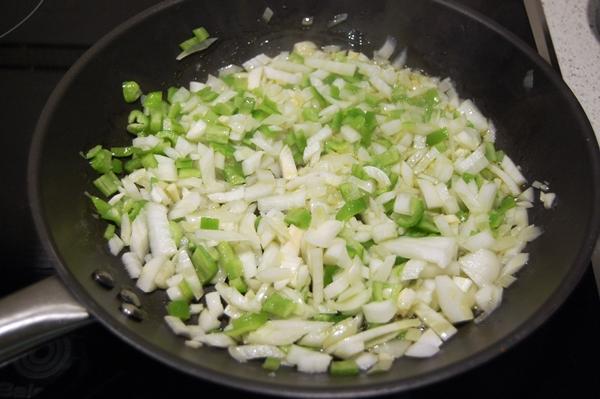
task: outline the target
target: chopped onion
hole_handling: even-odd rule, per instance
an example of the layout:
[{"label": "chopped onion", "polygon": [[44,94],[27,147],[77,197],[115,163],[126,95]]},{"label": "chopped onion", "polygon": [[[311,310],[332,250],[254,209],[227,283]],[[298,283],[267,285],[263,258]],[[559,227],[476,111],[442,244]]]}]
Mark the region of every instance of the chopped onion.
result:
[{"label": "chopped onion", "polygon": [[346,13],[342,13],[340,14],[336,14],[328,24],[328,28],[331,28],[342,23],[347,20],[348,16],[348,14]]},{"label": "chopped onion", "polygon": [[[484,321],[501,303],[503,294],[529,260],[525,245],[540,235],[542,230],[530,223],[527,209],[536,205],[534,188],[540,189],[540,202],[549,209],[557,198],[545,182],[534,181],[525,191],[523,170],[508,156],[495,151],[496,128],[470,100],[460,99],[451,80],[435,78],[402,66],[406,61],[406,48],[393,60],[397,42],[389,36],[372,59],[338,45],[320,46],[308,41],[295,44],[292,52],[254,56],[239,66],[228,64],[202,82],[193,81],[161,97],[153,91],[142,97],[141,109],[130,114],[128,130],[136,135],[129,144],[107,150],[97,146],[85,154],[94,168],[102,172],[94,184],[107,200],[91,197],[99,217],[113,223],[104,232],[110,252],[121,257],[124,268],[144,293],[163,288],[170,302],[165,323],[191,347],[209,346],[224,348],[240,363],[267,357],[267,369],[277,363],[311,373],[327,372],[333,360],[347,359],[350,366],[372,373],[390,369],[394,360],[400,356],[427,357],[439,352],[441,344],[458,332],[453,324]],[[268,23],[274,12],[267,6],[263,18]],[[340,13],[330,26],[343,22],[348,16]],[[115,179],[111,172],[128,171]],[[201,46],[208,46],[216,39],[210,38]],[[115,160],[106,163],[111,150]]]},{"label": "chopped onion", "polygon": [[267,23],[269,23],[274,14],[273,10],[269,7],[267,6],[263,12],[262,17],[263,21],[264,21]]}]

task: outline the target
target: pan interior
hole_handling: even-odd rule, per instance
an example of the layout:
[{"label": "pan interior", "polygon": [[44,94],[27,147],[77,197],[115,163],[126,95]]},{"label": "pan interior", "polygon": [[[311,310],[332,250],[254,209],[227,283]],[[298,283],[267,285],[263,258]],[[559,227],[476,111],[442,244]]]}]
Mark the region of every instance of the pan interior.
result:
[{"label": "pan interior", "polygon": [[[268,25],[261,18],[266,2],[223,0],[179,2],[161,5],[124,25],[89,51],[60,84],[40,120],[32,154],[32,200],[43,239],[58,259],[57,269],[76,295],[102,322],[142,350],[189,373],[226,384],[283,395],[313,394],[354,396],[402,390],[454,374],[506,350],[544,320],[561,303],[584,270],[598,224],[598,215],[594,207],[598,200],[598,152],[588,123],[567,88],[536,58],[501,33],[444,3],[424,1],[339,1],[268,2],[275,14]],[[164,291],[140,296],[148,316],[142,323],[126,319],[118,310],[117,289],[107,291],[95,284],[89,276],[95,269],[111,271],[119,287],[133,287],[118,258],[110,256],[102,235],[105,224],[95,218],[84,192],[92,188],[93,173],[78,153],[98,144],[109,146],[123,145],[132,139],[124,129],[131,106],[121,101],[121,81],[136,80],[146,92],[186,84],[191,80],[206,80],[207,73],[231,63],[238,64],[259,53],[274,55],[305,39],[323,45],[336,43],[370,55],[390,35],[408,49],[408,65],[436,76],[453,78],[462,98],[472,98],[498,129],[498,147],[510,155],[530,180],[547,180],[558,195],[557,208],[548,211],[538,206],[529,213],[532,221],[544,229],[544,235],[528,247],[531,263],[520,273],[518,281],[505,292],[504,305],[481,325],[467,324],[444,347],[439,355],[428,360],[399,359],[389,373],[350,379],[305,375],[284,369],[271,378],[256,363],[238,364],[222,350],[210,348],[192,349],[184,346],[183,339],[174,336],[162,320],[166,301]],[[193,28],[202,25],[219,40],[207,51],[176,62],[177,44],[188,37]],[[341,11],[349,14],[348,21],[328,30],[327,23]],[[315,23],[309,30],[301,26],[303,16],[313,16]],[[522,79],[533,72],[533,88],[525,88]]]}]

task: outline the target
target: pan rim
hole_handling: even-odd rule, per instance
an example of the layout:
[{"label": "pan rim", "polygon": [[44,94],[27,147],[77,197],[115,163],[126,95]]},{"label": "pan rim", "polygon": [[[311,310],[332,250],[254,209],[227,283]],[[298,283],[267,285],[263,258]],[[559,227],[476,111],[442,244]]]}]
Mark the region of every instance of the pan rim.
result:
[{"label": "pan rim", "polygon": [[[78,300],[106,327],[126,342],[142,352],[171,367],[207,381],[263,394],[291,397],[320,397],[337,398],[362,397],[395,393],[412,389],[444,380],[469,370],[488,361],[522,341],[550,317],[561,306],[583,276],[600,229],[600,208],[593,207],[586,233],[586,239],[581,244],[581,250],[571,264],[571,271],[554,293],[540,307],[538,312],[520,325],[508,336],[485,349],[461,361],[431,372],[396,382],[386,382],[360,387],[351,386],[345,387],[319,388],[301,387],[278,384],[264,385],[254,380],[231,376],[202,367],[172,354],[146,341],[139,340],[136,334],[124,327],[91,298],[89,294],[65,266],[52,243],[43,214],[39,194],[39,175],[40,157],[48,126],[55,109],[78,72],[94,59],[95,54],[132,27],[154,14],[183,2],[185,0],[166,0],[125,21],[108,33],[83,54],[61,79],[47,101],[36,125],[28,158],[28,197],[37,233],[45,249],[55,259],[55,268],[63,281]],[[458,13],[484,26],[515,47],[541,69],[567,101],[573,113],[579,116],[577,129],[590,144],[588,148],[596,183],[592,189],[592,197],[596,204],[600,202],[600,154],[594,133],[582,108],[569,88],[553,69],[530,47],[517,36],[489,18],[452,0],[432,0],[432,2]]]}]

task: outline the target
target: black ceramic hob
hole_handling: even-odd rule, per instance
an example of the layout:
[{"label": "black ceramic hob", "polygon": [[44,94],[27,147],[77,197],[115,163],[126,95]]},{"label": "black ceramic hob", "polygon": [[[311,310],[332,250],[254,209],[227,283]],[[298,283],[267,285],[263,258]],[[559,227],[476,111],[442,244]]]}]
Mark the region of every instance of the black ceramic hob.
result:
[{"label": "black ceramic hob", "polygon": [[[3,0],[0,4],[0,36],[38,6],[27,22],[0,39],[0,185],[2,191],[0,198],[0,297],[54,273],[52,263],[44,253],[30,218],[26,192],[26,160],[31,137],[38,115],[56,83],[81,54],[104,34],[124,20],[157,2],[152,0],[128,0],[124,2],[57,0]],[[238,392],[184,375],[161,364],[128,346],[97,323],[93,323],[39,347],[0,370],[0,398],[96,398],[113,397],[144,398],[168,395],[182,398],[191,395],[255,395]],[[536,332],[508,352],[473,370],[446,381],[401,395],[413,398],[460,395],[464,397],[507,398],[528,395],[539,397],[563,397],[569,395],[584,397],[599,397],[600,385],[596,362],[600,355],[600,302],[590,268],[563,307]],[[533,39],[521,0],[461,0],[466,4],[494,19],[533,46]]]}]

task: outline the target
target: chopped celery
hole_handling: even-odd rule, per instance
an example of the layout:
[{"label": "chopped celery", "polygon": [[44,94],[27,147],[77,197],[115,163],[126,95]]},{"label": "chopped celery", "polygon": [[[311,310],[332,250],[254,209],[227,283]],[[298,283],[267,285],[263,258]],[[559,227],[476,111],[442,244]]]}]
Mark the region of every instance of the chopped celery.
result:
[{"label": "chopped celery", "polygon": [[298,209],[293,209],[289,211],[285,217],[284,221],[289,224],[292,224],[302,229],[306,230],[310,226],[311,220],[311,214],[309,210],[305,208],[296,208]]},{"label": "chopped celery", "polygon": [[219,219],[207,217],[202,217],[200,223],[200,227],[201,229],[214,230],[218,230],[219,228]]},{"label": "chopped celery", "polygon": [[338,376],[354,376],[359,374],[359,370],[358,366],[354,360],[350,360],[335,361],[331,362],[330,368],[329,370],[331,375]]},{"label": "chopped celery", "polygon": [[201,245],[197,245],[192,255],[191,259],[194,266],[197,274],[202,284],[208,284],[216,274],[218,271],[218,267],[217,263],[209,253],[206,248]]},{"label": "chopped celery", "polygon": [[125,102],[131,103],[137,100],[141,96],[142,92],[140,87],[138,83],[134,81],[126,81],[122,83],[122,91]]},{"label": "chopped celery", "polygon": [[185,321],[190,318],[190,308],[189,303],[185,300],[175,300],[177,301],[172,301],[168,304],[167,308],[169,315],[179,318]]},{"label": "chopped celery", "polygon": [[342,221],[347,221],[352,217],[358,214],[364,212],[368,206],[368,202],[365,196],[360,198],[356,199],[346,202],[342,207],[336,214],[336,219]]},{"label": "chopped celery", "polygon": [[262,313],[248,313],[244,314],[238,318],[232,320],[230,324],[233,328],[223,331],[228,335],[233,338],[238,338],[245,334],[258,329],[268,321],[268,317],[267,314],[260,312]]},{"label": "chopped celery", "polygon": [[267,357],[264,361],[262,365],[262,368],[266,370],[271,372],[276,371],[278,370],[281,364],[281,360],[278,358],[271,357]]},{"label": "chopped celery", "polygon": [[293,301],[289,299],[284,297],[280,293],[274,292],[266,299],[262,306],[262,311],[284,318],[288,317],[295,311],[296,305]]}]

